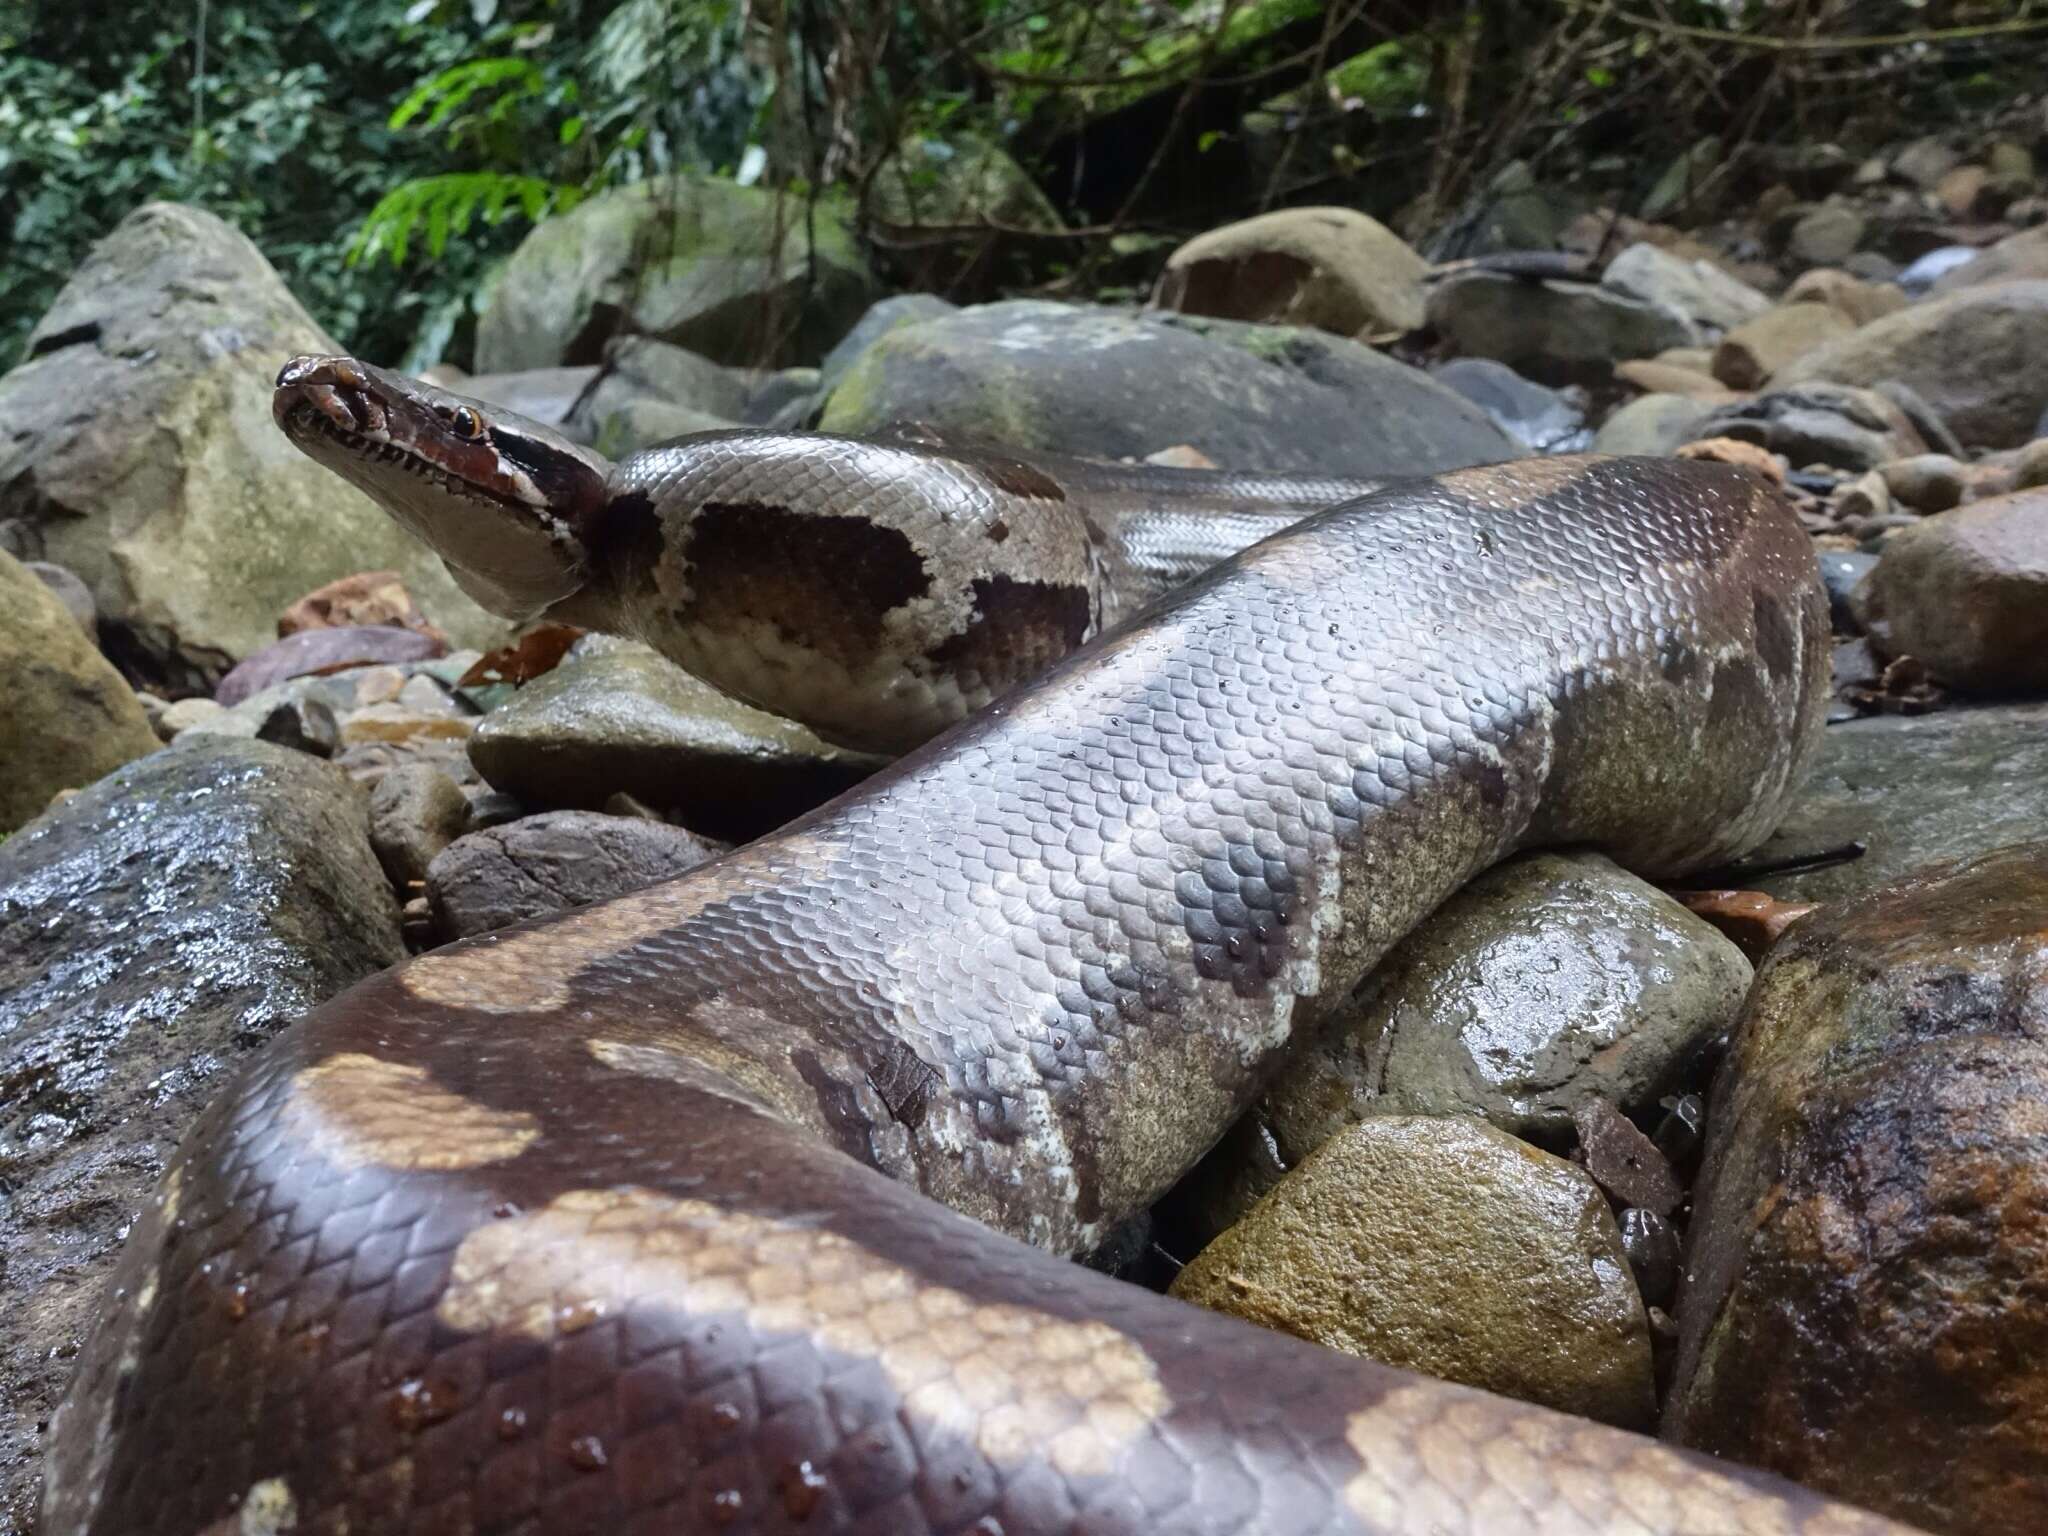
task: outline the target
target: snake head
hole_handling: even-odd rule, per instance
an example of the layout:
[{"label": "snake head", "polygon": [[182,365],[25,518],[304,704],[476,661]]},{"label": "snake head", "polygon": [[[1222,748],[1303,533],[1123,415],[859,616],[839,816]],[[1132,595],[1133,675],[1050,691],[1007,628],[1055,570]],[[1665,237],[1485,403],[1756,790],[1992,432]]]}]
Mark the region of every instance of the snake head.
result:
[{"label": "snake head", "polygon": [[273,420],[297,448],[362,489],[404,528],[434,549],[462,589],[487,610],[523,622],[582,589],[588,573],[584,531],[606,501],[609,462],[538,422],[347,357],[306,355],[287,361],[278,376],[273,397]]}]

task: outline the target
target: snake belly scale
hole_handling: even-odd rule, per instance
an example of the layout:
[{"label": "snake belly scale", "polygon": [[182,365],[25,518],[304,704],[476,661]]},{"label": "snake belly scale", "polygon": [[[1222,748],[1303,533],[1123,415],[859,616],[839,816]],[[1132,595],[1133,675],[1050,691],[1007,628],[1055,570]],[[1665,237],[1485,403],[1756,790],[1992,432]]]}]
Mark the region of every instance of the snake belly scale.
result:
[{"label": "snake belly scale", "polygon": [[1519,847],[1592,842],[1644,873],[1674,873],[1732,857],[1769,831],[1814,747],[1827,674],[1827,618],[1808,542],[1774,492],[1722,465],[1585,459],[1499,466],[1402,484],[1323,513],[1221,565],[820,810],[675,882],[429,953],[332,999],[261,1053],[196,1124],[139,1220],[51,1438],[44,1536],[841,1532],[1104,1536],[1112,1532],[1868,1536],[1902,1528],[1766,1478],[1603,1427],[1343,1357],[1145,1292],[1063,1261],[1155,1196],[1221,1134],[1276,1061],[1405,932],[1474,873]]}]

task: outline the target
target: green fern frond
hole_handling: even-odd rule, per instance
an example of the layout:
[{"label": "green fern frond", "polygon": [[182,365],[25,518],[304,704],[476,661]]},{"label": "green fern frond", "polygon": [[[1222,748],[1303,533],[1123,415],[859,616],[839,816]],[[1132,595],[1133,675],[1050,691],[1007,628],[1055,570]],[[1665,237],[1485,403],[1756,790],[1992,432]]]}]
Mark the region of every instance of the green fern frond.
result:
[{"label": "green fern frond", "polygon": [[403,264],[415,235],[423,230],[427,254],[438,259],[451,237],[466,233],[480,215],[486,224],[496,224],[516,210],[537,223],[551,214],[565,211],[581,199],[581,189],[535,177],[494,172],[445,174],[406,181],[383,196],[365,217],[351,242],[345,259],[350,266],[386,255],[395,267]]},{"label": "green fern frond", "polygon": [[431,110],[423,126],[430,129],[442,126],[481,92],[503,90],[499,105],[544,91],[545,81],[539,66],[529,60],[510,57],[494,57],[467,61],[422,81],[393,112],[388,123],[393,132],[402,129],[423,111]]}]

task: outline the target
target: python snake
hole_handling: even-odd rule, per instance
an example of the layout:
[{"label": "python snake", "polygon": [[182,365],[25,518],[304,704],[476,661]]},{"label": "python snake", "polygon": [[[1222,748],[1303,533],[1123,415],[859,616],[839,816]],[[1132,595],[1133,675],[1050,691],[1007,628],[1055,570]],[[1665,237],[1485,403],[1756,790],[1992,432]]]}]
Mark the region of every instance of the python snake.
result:
[{"label": "python snake", "polygon": [[[979,1536],[1376,1532],[1391,1536],[1876,1536],[1905,1529],[1768,1477],[1592,1423],[1326,1352],[1065,1263],[1155,1197],[1220,1135],[1277,1062],[1415,923],[1474,874],[1518,848],[1586,842],[1653,876],[1731,859],[1771,830],[1816,745],[1828,668],[1827,611],[1809,543],[1778,494],[1742,471],[1710,463],[1580,457],[1517,462],[1399,483],[1308,516],[1137,611],[830,804],[673,882],[430,952],[337,996],[265,1048],[197,1122],[138,1221],[51,1438],[44,1534],[924,1532]],[[277,414],[295,441],[368,488],[505,613],[581,610],[646,630],[658,595],[697,601],[660,488],[522,422],[341,359],[299,359],[281,376]],[[1047,460],[931,450],[984,488],[1088,511],[1090,493]],[[780,483],[796,488],[875,447],[796,437]],[[901,730],[973,701],[923,677]],[[750,609],[739,626],[785,663],[825,631],[777,635]],[[1115,566],[1099,526],[1081,564]],[[985,508],[957,519],[990,548]]]}]

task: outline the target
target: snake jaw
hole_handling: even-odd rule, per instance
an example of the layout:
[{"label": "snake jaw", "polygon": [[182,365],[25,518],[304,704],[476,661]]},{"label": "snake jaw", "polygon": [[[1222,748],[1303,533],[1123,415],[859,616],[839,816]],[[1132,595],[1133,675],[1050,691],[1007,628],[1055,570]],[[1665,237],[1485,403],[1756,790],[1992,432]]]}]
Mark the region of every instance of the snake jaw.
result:
[{"label": "snake jaw", "polygon": [[460,588],[485,608],[524,622],[580,591],[588,575],[583,530],[605,501],[610,463],[537,422],[346,357],[293,357],[279,372],[273,397],[273,420],[295,447],[368,493],[393,519],[435,550]]}]

